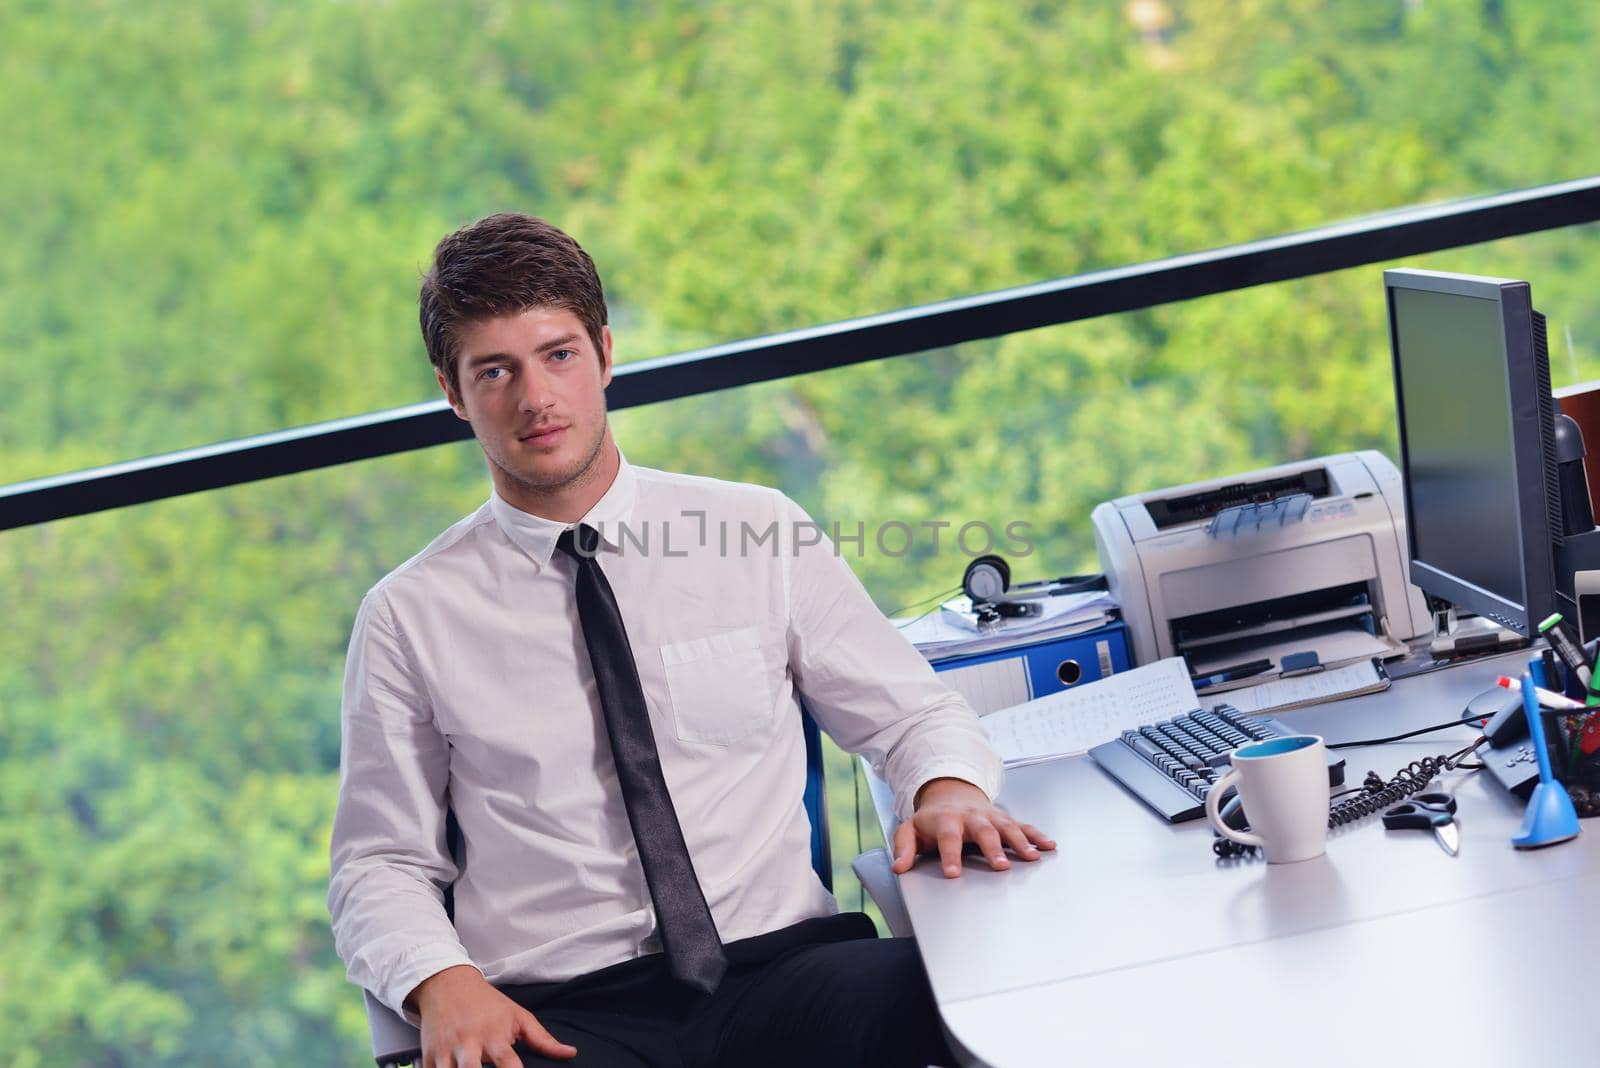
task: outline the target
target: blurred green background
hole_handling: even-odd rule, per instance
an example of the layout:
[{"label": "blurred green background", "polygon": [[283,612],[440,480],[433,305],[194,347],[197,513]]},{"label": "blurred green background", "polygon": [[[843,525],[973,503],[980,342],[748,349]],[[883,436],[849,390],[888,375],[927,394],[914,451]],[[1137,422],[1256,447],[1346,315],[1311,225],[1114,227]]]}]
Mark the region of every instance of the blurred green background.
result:
[{"label": "blurred green background", "polygon": [[[0,484],[409,403],[436,392],[415,324],[416,287],[436,239],[494,209],[540,213],[572,232],[600,263],[623,360],[1255,239],[1392,208],[1544,183],[1600,171],[1600,98],[1591,89],[1600,7],[1585,0],[1145,0],[1126,3],[904,0],[457,2],[406,0],[9,0],[0,14]],[[488,493],[480,452],[468,443],[0,534],[0,953],[0,1064],[17,1065],[363,1064],[367,1050],[360,1000],[332,953],[324,903],[344,646],[361,593]],[[1036,550],[1019,579],[1094,567],[1089,509],[1112,496],[1329,452],[1394,444],[1380,267],[1370,267],[618,413],[617,436],[633,462],[781,486],[824,523],[1030,522]],[[1600,231],[1591,225],[1427,256],[1411,265],[1528,278],[1549,322],[1557,384],[1600,375]],[[954,585],[966,560],[950,553],[887,557],[869,543],[853,565],[886,611]],[[858,844],[850,764],[835,752],[830,763],[840,896],[857,902],[846,864]]]}]

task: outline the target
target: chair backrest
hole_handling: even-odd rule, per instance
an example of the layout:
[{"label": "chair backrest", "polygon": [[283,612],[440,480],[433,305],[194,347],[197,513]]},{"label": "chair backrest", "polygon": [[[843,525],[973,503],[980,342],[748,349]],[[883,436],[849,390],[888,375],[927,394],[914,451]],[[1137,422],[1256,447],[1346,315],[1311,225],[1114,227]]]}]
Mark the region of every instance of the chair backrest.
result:
[{"label": "chair backrest", "polygon": [[824,762],[819,728],[803,703],[801,711],[806,760],[806,779],[803,801],[811,828],[811,849],[812,865],[825,888],[833,892],[833,879],[827,803],[824,776]]},{"label": "chair backrest", "polygon": [[[811,828],[811,865],[824,885],[831,893],[833,885],[823,758],[819,728],[802,703],[801,713],[806,761],[806,773],[803,803]],[[374,997],[370,992],[364,991],[366,1009],[374,1059],[379,1068],[392,1068],[397,1065],[421,1063],[420,1036],[418,1030]],[[453,853],[459,855],[458,834],[452,817],[447,833]],[[453,896],[447,887],[446,908],[452,913]]]}]

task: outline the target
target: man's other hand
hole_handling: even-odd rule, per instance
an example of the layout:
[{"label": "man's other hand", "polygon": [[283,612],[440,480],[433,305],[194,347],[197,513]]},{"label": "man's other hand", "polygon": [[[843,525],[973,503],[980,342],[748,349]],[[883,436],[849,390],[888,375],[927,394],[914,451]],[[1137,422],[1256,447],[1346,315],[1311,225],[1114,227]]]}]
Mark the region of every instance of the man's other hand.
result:
[{"label": "man's other hand", "polygon": [[894,834],[892,871],[900,875],[910,870],[917,854],[938,852],[946,878],[958,878],[962,873],[961,853],[966,842],[974,843],[993,869],[1004,870],[1011,866],[1005,850],[1009,848],[1024,861],[1038,861],[1041,850],[1054,850],[1056,844],[1037,828],[1020,822],[992,803],[980,788],[963,780],[952,778],[932,779],[918,791],[912,818],[900,824]]},{"label": "man's other hand", "polygon": [[512,1047],[518,1040],[545,1057],[561,1060],[575,1058],[578,1050],[555,1039],[532,1014],[490,985],[475,967],[463,965],[441,970],[418,985],[406,1000],[421,1015],[422,1068],[478,1068],[486,1062],[498,1068],[521,1068],[522,1060]]}]

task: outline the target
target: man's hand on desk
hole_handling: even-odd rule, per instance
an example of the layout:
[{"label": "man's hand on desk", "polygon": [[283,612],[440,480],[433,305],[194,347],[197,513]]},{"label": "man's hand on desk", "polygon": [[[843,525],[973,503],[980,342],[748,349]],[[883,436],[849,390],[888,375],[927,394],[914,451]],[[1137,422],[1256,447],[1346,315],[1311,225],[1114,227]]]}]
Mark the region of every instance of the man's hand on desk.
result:
[{"label": "man's hand on desk", "polygon": [[994,870],[1005,870],[1011,865],[1004,848],[1009,847],[1024,861],[1038,861],[1041,850],[1053,850],[1056,844],[1037,828],[1019,822],[991,802],[985,792],[967,781],[953,778],[930,779],[918,792],[912,818],[900,824],[894,834],[892,871],[900,875],[910,870],[918,854],[938,851],[946,878],[960,877],[962,870],[961,854],[965,843],[973,842]]},{"label": "man's hand on desk", "polygon": [[407,1000],[422,1017],[421,1038],[423,1068],[475,1068],[487,1062],[498,1068],[521,1068],[522,1060],[512,1047],[519,1041],[546,1057],[563,1061],[577,1056],[578,1050],[555,1039],[530,1013],[490,985],[475,967],[461,965],[438,972],[418,985]]}]

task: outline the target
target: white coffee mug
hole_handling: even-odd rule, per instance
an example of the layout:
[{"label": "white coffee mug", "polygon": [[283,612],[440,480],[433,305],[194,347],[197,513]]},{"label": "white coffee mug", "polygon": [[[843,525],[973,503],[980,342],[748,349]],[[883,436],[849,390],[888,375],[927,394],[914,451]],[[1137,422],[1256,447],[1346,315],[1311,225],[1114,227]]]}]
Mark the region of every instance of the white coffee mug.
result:
[{"label": "white coffee mug", "polygon": [[[1262,848],[1268,863],[1292,863],[1317,857],[1325,853],[1329,810],[1329,780],[1323,738],[1311,734],[1266,739],[1241,746],[1232,753],[1232,768],[1213,785],[1206,798],[1206,816],[1217,832],[1236,842]],[[1241,832],[1225,825],[1218,812],[1219,802],[1228,786],[1236,786],[1252,832]]]}]

